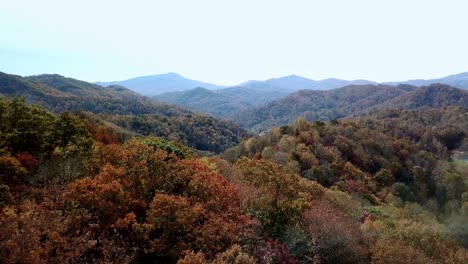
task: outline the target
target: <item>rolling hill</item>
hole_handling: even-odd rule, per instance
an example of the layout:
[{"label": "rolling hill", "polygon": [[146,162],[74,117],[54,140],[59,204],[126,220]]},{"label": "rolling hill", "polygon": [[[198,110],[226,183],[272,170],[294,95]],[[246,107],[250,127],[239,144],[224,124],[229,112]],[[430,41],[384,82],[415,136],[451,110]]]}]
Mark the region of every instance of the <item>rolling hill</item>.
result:
[{"label": "rolling hill", "polygon": [[231,118],[234,113],[254,107],[283,97],[287,95],[289,91],[271,86],[261,83],[252,83],[245,86],[232,87],[215,90],[210,90],[200,87],[190,90],[163,94],[153,97],[160,101],[185,107],[197,111],[207,113],[214,116],[222,118]]},{"label": "rolling hill", "polygon": [[117,85],[123,86],[139,93],[146,96],[152,96],[164,93],[170,92],[181,91],[195,88],[199,87],[203,87],[209,89],[218,89],[223,87],[218,85],[198,81],[185,78],[177,73],[168,73],[164,74],[152,75],[147,76],[143,76],[121,81],[101,82],[95,83],[102,86]]},{"label": "rolling hill", "polygon": [[328,120],[345,117],[359,116],[381,108],[400,109],[411,109],[423,107],[432,107],[455,106],[468,107],[468,92],[452,87],[440,84],[435,84],[428,86],[419,88],[408,85],[388,86],[390,85],[369,85],[349,86],[338,89],[323,91],[303,90],[293,93],[282,99],[268,103],[268,104],[236,113],[233,118],[236,122],[245,127],[260,131],[275,126],[287,124],[297,118],[302,116],[309,120]]},{"label": "rolling hill", "polygon": [[186,107],[195,111],[204,112],[217,117],[227,118],[229,114],[241,110],[247,109],[253,105],[251,105],[233,96],[225,95],[218,92],[209,90],[204,88],[199,87],[194,89],[179,92],[167,93],[153,97],[160,101]]}]

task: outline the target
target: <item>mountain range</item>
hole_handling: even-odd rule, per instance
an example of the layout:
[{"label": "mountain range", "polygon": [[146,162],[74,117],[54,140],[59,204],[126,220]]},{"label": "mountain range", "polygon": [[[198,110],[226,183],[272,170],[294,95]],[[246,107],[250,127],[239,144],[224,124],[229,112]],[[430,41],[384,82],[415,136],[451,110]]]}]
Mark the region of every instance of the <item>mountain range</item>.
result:
[{"label": "mountain range", "polygon": [[[220,118],[236,120],[239,111],[243,111],[257,107],[285,97],[289,94],[300,90],[317,91],[321,91],[330,90],[352,85],[379,85],[375,82],[366,80],[356,80],[350,81],[333,78],[326,79],[318,81],[295,75],[291,75],[279,78],[274,78],[263,81],[248,81],[233,87],[213,89],[208,89],[202,86],[198,86],[192,89],[159,94],[152,97],[159,101],[176,105],[195,111],[209,114]],[[401,85],[424,86],[437,83],[445,84],[463,89],[468,89],[468,73],[463,73],[452,75],[438,79],[424,80],[413,80],[397,82],[388,82],[380,84],[391,86]],[[163,84],[157,84],[158,87]]]},{"label": "mountain range", "polygon": [[[163,74],[138,77],[122,81],[100,82],[95,83],[102,86],[117,85],[126,87],[143,95],[150,96],[155,96],[170,92],[179,92],[201,87],[210,90],[216,90],[226,88],[225,86],[188,79],[176,73]],[[314,80],[293,74],[288,76],[268,79],[263,81],[253,80],[242,83],[232,87],[255,87],[262,86],[276,91],[280,90],[289,93],[304,89],[319,90],[326,90],[344,87],[350,85],[378,84],[378,82],[367,80],[346,80],[334,78],[330,78],[321,80]],[[426,80],[422,79],[402,81],[394,81],[380,83],[389,85],[408,84],[416,86],[431,85],[429,84],[440,83],[449,85],[463,89],[468,89],[468,72],[456,74],[436,79],[430,79]],[[174,96],[170,96],[167,98],[174,98]]]}]

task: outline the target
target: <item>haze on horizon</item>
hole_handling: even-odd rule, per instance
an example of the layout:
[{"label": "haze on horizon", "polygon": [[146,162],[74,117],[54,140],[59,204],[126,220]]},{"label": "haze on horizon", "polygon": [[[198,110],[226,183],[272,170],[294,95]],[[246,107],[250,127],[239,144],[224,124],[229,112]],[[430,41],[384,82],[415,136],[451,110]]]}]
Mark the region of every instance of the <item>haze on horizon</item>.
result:
[{"label": "haze on horizon", "polygon": [[295,0],[289,1],[222,1],[210,0],[188,1],[108,1],[14,0],[0,0],[0,71],[22,75],[55,73],[88,81],[104,81],[121,80],[143,75],[176,72],[188,78],[224,85],[233,85],[252,79],[265,79],[295,74],[314,79],[322,79],[332,77],[346,79],[367,79],[377,81],[391,81],[421,78],[436,78],[468,70],[468,37],[466,33],[468,2],[461,0],[445,0],[384,1],[366,0],[348,1],[344,0],[318,1]]}]

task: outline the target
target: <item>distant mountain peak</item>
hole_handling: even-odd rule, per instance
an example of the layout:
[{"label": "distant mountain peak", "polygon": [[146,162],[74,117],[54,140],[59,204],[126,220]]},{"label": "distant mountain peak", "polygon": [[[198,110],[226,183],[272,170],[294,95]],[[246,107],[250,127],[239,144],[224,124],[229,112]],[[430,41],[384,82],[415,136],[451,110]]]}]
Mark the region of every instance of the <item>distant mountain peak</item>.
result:
[{"label": "distant mountain peak", "polygon": [[150,75],[137,77],[121,81],[103,82],[98,82],[96,83],[103,86],[114,85],[118,85],[126,87],[130,89],[143,95],[149,96],[153,96],[164,93],[171,92],[181,91],[193,89],[198,87],[202,87],[211,90],[222,88],[224,87],[219,85],[208,83],[206,83],[186,78],[179,74],[174,72],[169,72],[162,74]]},{"label": "distant mountain peak", "polygon": [[306,78],[295,74],[292,74],[284,77],[289,78]]},{"label": "distant mountain peak", "polygon": [[307,80],[314,81],[310,79],[305,77],[294,74],[289,75],[275,78],[271,78],[266,81],[274,80],[278,80],[291,79],[296,79]]},{"label": "distant mountain peak", "polygon": [[156,76],[159,75],[170,76],[184,78],[183,76],[177,73],[173,72],[167,72],[169,73],[161,74],[156,74],[152,76]]},{"label": "distant mountain peak", "polygon": [[170,75],[174,75],[181,76],[181,75],[175,72],[168,72],[165,74]]}]

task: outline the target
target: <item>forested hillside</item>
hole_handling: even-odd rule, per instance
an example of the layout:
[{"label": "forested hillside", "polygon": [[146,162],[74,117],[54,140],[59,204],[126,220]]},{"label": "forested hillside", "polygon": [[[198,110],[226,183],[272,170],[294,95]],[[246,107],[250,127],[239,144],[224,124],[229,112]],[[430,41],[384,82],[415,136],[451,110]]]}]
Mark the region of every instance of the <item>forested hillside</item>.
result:
[{"label": "forested hillside", "polygon": [[302,119],[247,140],[218,157],[201,158],[182,144],[155,137],[120,137],[116,126],[111,123],[127,122],[126,117],[110,115],[106,118],[87,113],[55,115],[38,106],[28,106],[22,99],[0,100],[0,259],[5,263],[243,263],[466,263],[468,259],[467,219],[468,164],[451,154],[465,150],[468,130],[466,120],[467,110],[462,108],[391,111],[380,112],[360,119],[310,123]]},{"label": "forested hillside", "polygon": [[[143,135],[153,135],[172,140],[177,140],[191,147],[206,151],[219,152],[238,143],[247,135],[246,131],[231,122],[224,121],[201,114],[197,114],[181,108],[157,102],[153,99],[147,98],[123,87],[117,86],[102,87],[97,85],[57,75],[47,75],[31,76],[25,78],[18,76],[0,73],[0,95],[8,97],[23,96],[28,103],[38,104],[55,113],[82,111],[86,111],[101,115],[110,120],[120,120],[117,125],[121,124],[128,130]],[[116,114],[120,117],[111,117]]]},{"label": "forested hillside", "polygon": [[[349,120],[333,121],[329,123],[318,121],[311,123],[302,118],[295,121],[291,125],[273,129],[265,134],[251,138],[235,148],[227,151],[221,156],[232,163],[242,157],[271,161],[284,166],[305,178],[319,183],[323,186],[348,193],[362,203],[370,205],[369,216],[375,208],[386,208],[390,205],[405,209],[405,214],[411,215],[420,221],[428,220],[434,228],[445,231],[464,245],[468,245],[466,196],[468,189],[468,163],[466,163],[468,142],[468,112],[466,108],[425,109],[423,110],[392,110],[380,112],[355,121]],[[378,218],[388,218],[393,213],[377,211]],[[380,263],[392,263],[387,258]],[[388,254],[394,249],[390,245]],[[397,228],[391,232],[399,232]]]},{"label": "forested hillside", "polygon": [[141,114],[154,113],[166,115],[173,115],[187,113],[189,112],[175,107],[170,107],[164,104],[158,104],[134,92],[123,87],[116,86],[112,86],[104,88],[97,85],[57,75],[47,75],[31,76],[25,78],[18,76],[0,73],[0,93],[5,96],[9,97],[18,96],[24,96],[29,103],[34,103],[42,105],[51,111],[58,113],[66,110],[71,111],[80,110],[98,113],[125,114]]},{"label": "forested hillside", "polygon": [[[394,137],[413,141],[422,147],[432,152],[447,156],[451,153],[448,152],[457,149],[468,153],[468,143],[467,139],[468,133],[468,108],[454,107],[439,108],[410,110],[388,110],[380,111],[358,119],[359,123],[369,128]],[[443,145],[445,149],[439,146]]]},{"label": "forested hillside", "polygon": [[468,92],[450,86],[438,84],[418,88],[408,85],[400,85],[396,86],[380,85],[349,86],[338,89],[327,91],[316,91],[304,90],[293,93],[282,99],[268,103],[268,104],[236,113],[233,119],[242,126],[259,131],[263,131],[271,127],[285,125],[299,117],[305,117],[308,121],[320,120],[324,121],[346,117],[353,117],[360,116],[381,109],[411,109],[423,107],[436,107],[453,106],[468,107]]},{"label": "forested hillside", "polygon": [[468,108],[468,91],[455,88],[454,87],[442,84],[433,84],[433,85],[422,87],[411,92],[396,98],[388,101],[383,107],[390,108],[411,109],[423,107],[428,107],[430,108],[435,107],[458,106]]},{"label": "forested hillside", "polygon": [[260,83],[253,83],[243,86],[233,87],[214,90],[209,90],[202,88],[197,88],[187,91],[168,93],[163,94],[153,97],[160,101],[173,104],[197,111],[209,114],[216,117],[227,119],[231,119],[237,112],[252,108],[284,97],[291,92],[291,90],[278,88],[268,85]]},{"label": "forested hillside", "polygon": [[249,136],[250,134],[239,126],[230,122],[222,121],[206,115],[189,114],[169,117],[158,115],[99,115],[100,119],[107,121],[119,127],[143,136],[157,136],[186,145],[199,150],[220,153],[228,148],[236,145]]}]

